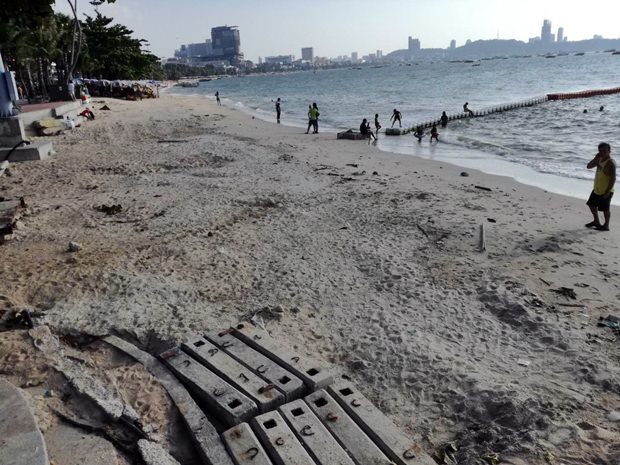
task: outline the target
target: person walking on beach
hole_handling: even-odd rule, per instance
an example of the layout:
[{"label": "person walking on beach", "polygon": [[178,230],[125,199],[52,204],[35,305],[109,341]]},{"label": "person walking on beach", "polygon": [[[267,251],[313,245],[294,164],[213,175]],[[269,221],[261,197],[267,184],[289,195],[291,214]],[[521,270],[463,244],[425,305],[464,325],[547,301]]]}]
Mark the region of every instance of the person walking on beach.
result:
[{"label": "person walking on beach", "polygon": [[381,128],[382,127],[379,121],[379,115],[377,114],[375,114],[374,124],[375,126],[375,141],[378,136],[379,131]]},{"label": "person walking on beach", "polygon": [[69,95],[72,101],[76,101],[75,90],[75,85],[72,79],[68,83],[67,88]]},{"label": "person walking on beach", "polygon": [[221,106],[221,102],[219,94],[219,91],[216,91],[215,95],[217,104]]},{"label": "person walking on beach", "polygon": [[[609,231],[610,213],[610,204],[613,196],[616,179],[616,163],[611,157],[611,148],[609,143],[600,143],[598,147],[598,152],[594,158],[587,164],[587,169],[591,169],[596,168],[593,190],[587,202],[594,220],[584,226],[590,228],[594,228],[601,231]],[[601,225],[598,212],[603,212],[605,222]]]},{"label": "person walking on beach", "polygon": [[314,129],[312,133],[317,135],[318,131],[318,120],[320,113],[317,105],[315,102],[309,106],[308,116],[309,120],[308,127],[306,133],[307,134],[309,133],[310,127],[313,127]]},{"label": "person walking on beach", "polygon": [[468,108],[468,102],[466,102],[463,106],[463,111],[469,115],[471,117],[475,116],[473,112],[473,111]]},{"label": "person walking on beach", "polygon": [[281,110],[281,99],[279,98],[278,97],[275,103],[275,107],[277,116],[277,124],[280,124]]},{"label": "person walking on beach", "polygon": [[438,138],[439,133],[438,135],[437,127],[435,123],[433,123],[431,130],[431,134],[430,141],[428,142],[432,143],[433,141],[434,138],[438,144],[439,139]]},{"label": "person walking on beach", "polygon": [[440,120],[442,128],[444,128],[447,126],[448,122],[448,117],[445,111],[443,111]]},{"label": "person walking on beach", "polygon": [[392,122],[392,127],[391,125],[392,129],[397,120],[398,121],[399,127],[403,128],[402,127],[401,121],[402,117],[402,115],[396,108],[395,110],[394,108],[393,113],[390,119]]},{"label": "person walking on beach", "polygon": [[376,136],[374,135],[366,118],[365,117],[360,125],[360,133],[368,140],[369,145],[372,138],[376,141]]}]

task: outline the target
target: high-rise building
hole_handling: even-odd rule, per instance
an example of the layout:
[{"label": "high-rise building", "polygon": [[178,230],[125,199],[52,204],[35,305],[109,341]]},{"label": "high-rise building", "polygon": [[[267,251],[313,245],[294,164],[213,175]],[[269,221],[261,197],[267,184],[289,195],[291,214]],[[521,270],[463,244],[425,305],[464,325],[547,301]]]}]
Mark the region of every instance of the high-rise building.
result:
[{"label": "high-rise building", "polygon": [[421,47],[421,45],[419,39],[415,39],[410,36],[409,35],[408,42],[408,48],[409,52],[415,52],[420,51]]},{"label": "high-rise building", "polygon": [[558,29],[557,36],[557,42],[563,42],[564,38],[564,29],[563,27],[559,27]]},{"label": "high-rise building", "polygon": [[552,24],[550,20],[545,19],[543,23],[543,25],[541,29],[541,41],[545,44],[550,44],[552,41],[551,35],[552,37],[551,30]]},{"label": "high-rise building", "polygon": [[456,47],[456,40],[452,39],[454,40],[451,40],[450,45],[450,50],[454,50]]},{"label": "high-rise building", "polygon": [[352,52],[351,55],[351,62],[353,63],[357,63],[358,59],[358,52]]},{"label": "high-rise building", "polygon": [[242,55],[240,51],[240,34],[237,26],[222,26],[212,28],[211,33],[213,57],[215,58],[234,61],[240,59]]},{"label": "high-rise building", "polygon": [[376,58],[379,59],[383,58],[383,51],[381,50],[377,50],[376,53]]},{"label": "high-rise building", "polygon": [[314,62],[314,54],[313,47],[306,47],[301,49],[301,57],[302,61]]},{"label": "high-rise building", "polygon": [[280,55],[278,56],[271,56],[265,57],[265,64],[278,65],[288,65],[292,64],[295,59],[294,55]]},{"label": "high-rise building", "polygon": [[212,43],[211,39],[206,39],[205,42],[199,43],[187,44],[187,58],[200,57],[204,57],[208,56],[212,54]]}]

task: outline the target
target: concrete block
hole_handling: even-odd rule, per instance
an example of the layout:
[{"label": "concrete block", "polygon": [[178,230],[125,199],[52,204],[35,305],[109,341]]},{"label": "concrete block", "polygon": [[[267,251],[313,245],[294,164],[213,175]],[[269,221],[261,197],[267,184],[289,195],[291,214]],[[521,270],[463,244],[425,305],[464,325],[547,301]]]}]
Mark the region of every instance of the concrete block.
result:
[{"label": "concrete block", "polygon": [[49,458],[52,463],[60,465],[120,465],[120,458],[113,444],[105,438],[97,435],[88,433],[79,427],[79,429],[69,425],[64,422],[60,422],[45,432],[45,438],[47,446]]},{"label": "concrete block", "polygon": [[350,130],[337,133],[337,139],[358,140],[362,140],[367,138],[364,135],[357,131],[354,131],[350,129]]},{"label": "concrete block", "polygon": [[302,399],[298,399],[279,408],[279,412],[318,465],[355,465],[353,461],[322,423]]},{"label": "concrete block", "polygon": [[159,355],[172,370],[221,422],[229,428],[243,421],[248,421],[258,412],[256,404],[248,397],[196,360],[179,349],[173,349]]},{"label": "concrete block", "polygon": [[0,146],[5,147],[12,147],[19,142],[26,138],[23,121],[17,117],[0,117]]},{"label": "concrete block", "polygon": [[[53,146],[51,142],[39,142],[28,145],[19,147],[12,153],[8,159],[9,162],[17,162],[41,160],[47,159],[51,155],[53,154]],[[12,147],[2,147],[0,150],[0,160],[3,160],[10,151]]]},{"label": "concrete block", "polygon": [[213,332],[205,335],[206,338],[212,342],[219,348],[231,356],[250,369],[256,374],[270,383],[275,385],[285,396],[286,401],[291,401],[301,397],[307,392],[301,379],[296,376],[253,348],[233,336],[228,332]]},{"label": "concrete block", "polygon": [[252,427],[276,465],[315,465],[315,463],[283,419],[277,411],[272,411],[256,417],[252,421]]},{"label": "concrete block", "polygon": [[285,402],[285,396],[273,385],[261,378],[203,337],[195,336],[182,345],[183,350],[232,385],[252,399],[257,404],[260,413],[274,409]]},{"label": "concrete block", "polygon": [[334,436],[340,444],[359,465],[393,465],[392,461],[385,456],[378,447],[346,413],[334,399],[323,389],[311,394],[304,399],[317,416]]},{"label": "concrete block", "polygon": [[392,421],[388,418],[375,406],[351,383],[345,381],[330,386],[328,390],[333,397],[342,406],[345,411],[379,447],[396,465],[434,465],[434,461],[422,449],[420,445],[405,436]]},{"label": "concrete block", "polygon": [[315,361],[301,355],[291,350],[284,348],[266,332],[257,328],[250,324],[238,324],[231,333],[236,337],[276,362],[299,377],[309,389],[311,391],[327,386],[333,382],[333,378],[326,365]]},{"label": "concrete block", "polygon": [[250,427],[247,423],[242,423],[223,433],[222,436],[229,452],[235,462],[236,465],[273,465],[263,447]]},{"label": "concrete block", "polygon": [[166,450],[161,447],[158,443],[149,441],[141,438],[138,442],[138,447],[145,465],[180,465],[178,461],[171,456]]},{"label": "concrete block", "polygon": [[21,465],[49,465],[47,451],[43,436],[37,425],[34,415],[22,391],[0,377],[0,464]]},{"label": "concrete block", "polygon": [[70,115],[78,113],[82,109],[82,105],[80,101],[72,101],[59,105],[52,109],[52,115],[57,118],[63,118],[64,120],[65,115],[69,114]]},{"label": "concrete block", "polygon": [[103,341],[126,354],[142,364],[162,385],[165,389],[180,413],[197,447],[204,465],[233,465],[233,461],[228,454],[220,437],[215,427],[199,407],[186,389],[172,373],[159,360],[128,342],[115,336],[107,336]]}]

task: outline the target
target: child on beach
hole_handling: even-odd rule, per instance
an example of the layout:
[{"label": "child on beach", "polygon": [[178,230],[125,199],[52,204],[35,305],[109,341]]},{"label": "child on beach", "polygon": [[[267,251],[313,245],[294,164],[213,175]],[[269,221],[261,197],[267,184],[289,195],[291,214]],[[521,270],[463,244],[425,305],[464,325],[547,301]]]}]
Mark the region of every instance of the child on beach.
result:
[{"label": "child on beach", "polygon": [[414,135],[418,140],[419,143],[421,143],[422,139],[424,136],[424,132],[421,126],[417,126],[415,131],[414,134]]},{"label": "child on beach", "polygon": [[433,123],[431,130],[431,137],[429,142],[432,143],[434,138],[438,143],[438,134],[437,127],[435,123]]},{"label": "child on beach", "polygon": [[221,105],[221,103],[219,95],[219,91],[216,91],[215,95],[217,104],[220,105]]},{"label": "child on beach", "polygon": [[277,98],[277,100],[275,104],[275,106],[277,117],[277,124],[280,124],[281,108],[281,99],[279,98]]},{"label": "child on beach", "polygon": [[379,122],[379,115],[377,114],[375,114],[374,124],[375,126],[375,140],[378,136],[378,133],[382,126],[381,125]]}]

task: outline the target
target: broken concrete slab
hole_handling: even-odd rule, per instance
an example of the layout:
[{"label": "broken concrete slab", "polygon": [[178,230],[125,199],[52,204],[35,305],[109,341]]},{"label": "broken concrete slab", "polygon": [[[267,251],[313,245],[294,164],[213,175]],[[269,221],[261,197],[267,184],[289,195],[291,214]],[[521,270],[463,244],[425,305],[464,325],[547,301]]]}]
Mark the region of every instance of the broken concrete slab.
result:
[{"label": "broken concrete slab", "polygon": [[322,423],[303,400],[301,399],[282,405],[279,410],[283,418],[285,419],[300,441],[306,448],[312,457],[318,465],[354,465],[353,461]]},{"label": "broken concrete slab", "polygon": [[236,465],[271,465],[272,463],[260,442],[247,423],[242,423],[223,433],[222,437]]},{"label": "broken concrete slab", "polygon": [[393,465],[392,461],[386,457],[378,447],[346,413],[334,399],[323,389],[309,395],[304,399],[313,411],[349,454],[358,464],[371,465]]},{"label": "broken concrete slab", "polygon": [[138,448],[143,459],[146,465],[180,465],[178,461],[175,459],[161,446],[157,443],[143,439],[138,441]]},{"label": "broken concrete slab", "polygon": [[256,374],[276,386],[285,396],[286,401],[291,401],[299,398],[305,394],[305,387],[301,379],[279,365],[275,362],[235,337],[229,332],[210,332],[204,336],[219,348],[249,368]]},{"label": "broken concrete slab", "polygon": [[252,427],[262,442],[268,453],[276,465],[315,465],[315,463],[283,419],[277,411],[273,411],[258,416],[252,420]]},{"label": "broken concrete slab", "polygon": [[25,203],[23,199],[18,200],[9,200],[0,202],[0,240],[4,236],[8,236],[13,234],[16,222],[19,216],[20,211],[25,207]]},{"label": "broken concrete slab", "polygon": [[173,371],[204,404],[215,417],[228,428],[244,421],[248,421],[259,412],[254,401],[191,356],[177,348],[165,352],[160,356]]},{"label": "broken concrete slab", "polygon": [[7,381],[0,377],[0,464],[21,465],[49,465],[48,456],[45,442],[36,422],[33,412],[26,398],[21,390]]},{"label": "broken concrete slab", "polygon": [[238,325],[233,329],[232,334],[236,337],[276,362],[286,369],[292,372],[301,379],[311,391],[327,386],[333,382],[333,378],[326,364],[315,361],[301,355],[293,351],[284,348],[265,331],[259,329],[250,324],[243,323]]},{"label": "broken concrete slab", "polygon": [[45,437],[47,445],[49,457],[52,463],[65,465],[119,465],[119,457],[115,448],[112,443],[103,437],[96,434],[87,434],[83,429],[79,429],[61,422],[45,433]]},{"label": "broken concrete slab", "polygon": [[195,442],[204,464],[209,465],[233,465],[233,461],[228,454],[222,441],[216,429],[199,407],[186,389],[181,383],[159,360],[128,342],[115,336],[104,337],[105,342],[128,355],[142,364],[165,388],[181,415]]},{"label": "broken concrete slab", "polygon": [[195,336],[182,345],[183,350],[249,397],[256,403],[260,412],[266,412],[276,408],[285,402],[285,398],[275,385],[269,383],[255,374],[229,355],[201,336]]},{"label": "broken concrete slab", "polygon": [[422,449],[420,445],[405,436],[392,421],[388,418],[351,383],[347,381],[343,381],[328,387],[328,391],[338,402],[346,412],[379,447],[386,455],[398,465],[434,465],[434,461]]},{"label": "broken concrete slab", "polygon": [[[46,159],[54,153],[52,142],[37,142],[29,145],[19,147],[12,152],[8,159],[9,162],[20,162],[42,160]],[[0,160],[4,160],[12,148],[2,147],[0,150]]]},{"label": "broken concrete slab", "polygon": [[11,147],[25,139],[25,127],[23,121],[18,117],[0,117],[0,146],[7,146]]}]

